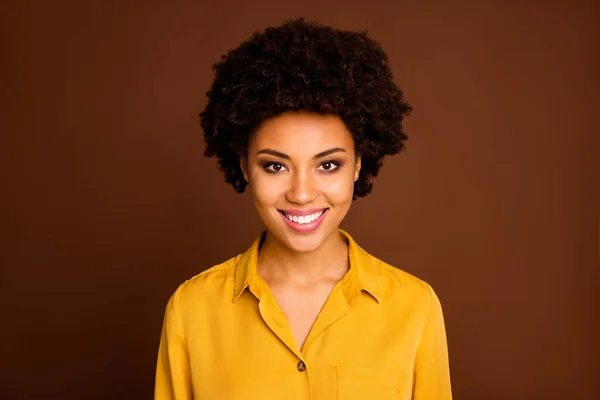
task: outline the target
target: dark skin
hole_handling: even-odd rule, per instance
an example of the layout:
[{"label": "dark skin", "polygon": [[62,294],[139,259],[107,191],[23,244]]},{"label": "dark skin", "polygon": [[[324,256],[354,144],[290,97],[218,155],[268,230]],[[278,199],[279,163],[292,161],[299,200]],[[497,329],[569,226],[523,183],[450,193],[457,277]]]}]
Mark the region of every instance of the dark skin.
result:
[{"label": "dark skin", "polygon": [[[250,185],[255,206],[267,229],[267,236],[259,252],[258,273],[264,279],[287,318],[298,348],[302,349],[312,327],[332,290],[349,269],[347,243],[339,236],[339,225],[347,213],[352,202],[354,183],[358,178],[360,169],[360,158],[355,155],[353,137],[339,118],[309,113],[290,113],[264,123],[250,140],[247,160],[241,161],[244,175]],[[290,228],[278,210],[284,209],[307,210],[327,208],[327,212],[318,228],[311,232],[301,233]]]}]

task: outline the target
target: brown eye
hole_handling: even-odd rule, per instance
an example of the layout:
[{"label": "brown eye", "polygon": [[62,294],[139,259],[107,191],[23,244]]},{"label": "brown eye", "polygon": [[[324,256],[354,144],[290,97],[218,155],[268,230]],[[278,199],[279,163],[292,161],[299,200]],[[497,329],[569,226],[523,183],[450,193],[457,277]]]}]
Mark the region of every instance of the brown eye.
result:
[{"label": "brown eye", "polygon": [[320,170],[328,172],[331,172],[339,168],[340,164],[340,163],[332,161],[329,161],[322,163],[319,167]]},{"label": "brown eye", "polygon": [[275,162],[269,162],[263,166],[266,172],[273,173],[277,173],[285,170],[285,166],[283,164]]}]

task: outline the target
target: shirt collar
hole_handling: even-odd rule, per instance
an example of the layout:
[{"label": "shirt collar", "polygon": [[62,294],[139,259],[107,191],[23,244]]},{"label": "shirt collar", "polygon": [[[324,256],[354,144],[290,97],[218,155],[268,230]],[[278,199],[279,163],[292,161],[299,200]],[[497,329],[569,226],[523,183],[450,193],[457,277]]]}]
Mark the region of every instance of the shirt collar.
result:
[{"label": "shirt collar", "polygon": [[[376,299],[377,303],[381,301],[381,296],[378,281],[378,273],[373,258],[363,249],[356,243],[349,233],[339,228],[339,233],[348,244],[349,248],[349,255],[350,269],[342,279],[341,284],[343,292],[349,304],[353,305],[360,295],[363,290],[367,292]],[[241,295],[247,288],[258,298],[260,298],[265,284],[258,274],[257,270],[258,250],[261,243],[264,239],[266,232],[264,232],[257,237],[247,251],[238,256],[235,274],[234,296],[233,301],[237,301]]]}]

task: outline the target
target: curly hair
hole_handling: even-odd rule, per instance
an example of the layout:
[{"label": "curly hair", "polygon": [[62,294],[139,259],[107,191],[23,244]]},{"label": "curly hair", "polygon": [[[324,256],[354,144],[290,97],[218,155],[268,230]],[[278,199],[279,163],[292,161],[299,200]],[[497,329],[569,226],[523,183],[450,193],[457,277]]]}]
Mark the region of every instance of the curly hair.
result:
[{"label": "curly hair", "polygon": [[353,200],[371,193],[373,178],[377,176],[382,165],[384,156],[396,154],[402,150],[408,137],[403,131],[402,121],[412,109],[395,83],[387,55],[378,43],[367,37],[367,31],[354,32],[336,29],[300,18],[289,20],[279,27],[269,27],[261,33],[256,32],[236,49],[231,50],[212,66],[216,76],[207,94],[209,100],[207,106],[200,114],[200,120],[204,133],[206,157],[217,157],[220,168],[224,173],[226,182],[232,185],[236,192],[243,193],[247,185],[240,164],[240,159],[246,157],[249,136],[265,120],[289,111],[308,111],[339,116],[353,136],[356,152],[361,158],[361,171],[354,187]]}]

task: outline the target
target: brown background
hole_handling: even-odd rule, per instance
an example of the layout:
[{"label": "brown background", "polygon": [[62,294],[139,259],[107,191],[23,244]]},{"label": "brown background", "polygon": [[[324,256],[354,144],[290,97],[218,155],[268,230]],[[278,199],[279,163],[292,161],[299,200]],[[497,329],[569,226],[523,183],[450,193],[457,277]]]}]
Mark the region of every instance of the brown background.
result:
[{"label": "brown background", "polygon": [[18,1],[2,2],[0,27],[1,53],[1,238],[0,399],[144,399],[152,396],[155,361],[163,310],[169,296],[180,282],[246,249],[261,227],[247,196],[239,196],[226,186],[213,160],[202,159],[202,135],[197,119],[212,77],[211,64],[254,31],[298,15],[347,29],[366,29],[387,49],[398,81],[415,110],[405,125],[410,136],[406,153],[388,160],[371,196],[357,202],[344,225],[369,252],[432,283],[441,298],[446,317],[454,391],[456,399],[596,399],[600,392],[599,315],[600,294],[598,225],[600,173],[598,127],[600,108],[599,3],[578,1],[390,2],[304,1],[286,5],[281,1],[142,2],[100,1]]}]

